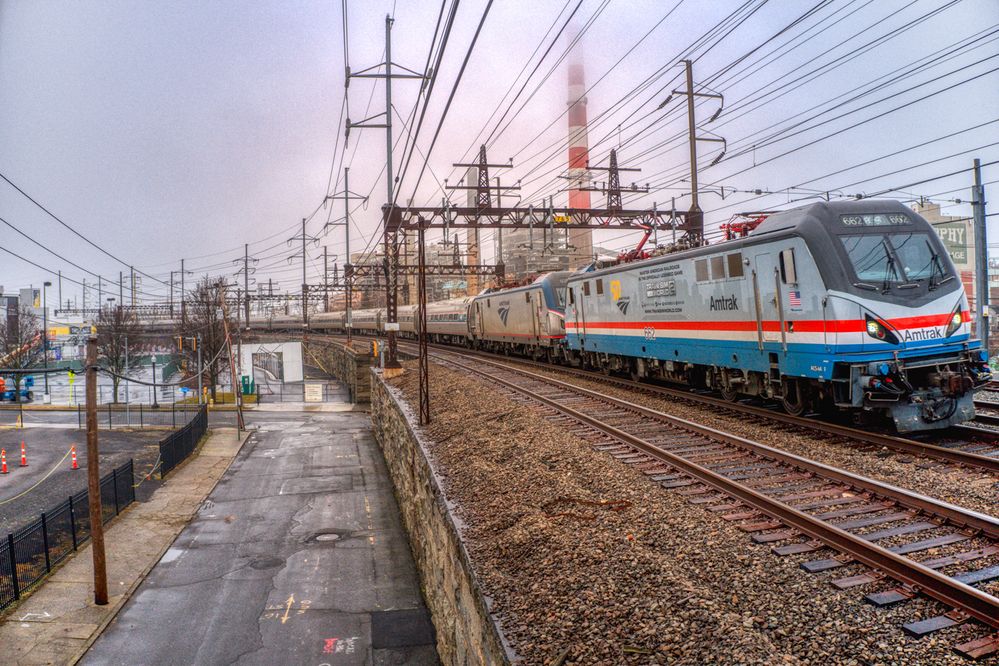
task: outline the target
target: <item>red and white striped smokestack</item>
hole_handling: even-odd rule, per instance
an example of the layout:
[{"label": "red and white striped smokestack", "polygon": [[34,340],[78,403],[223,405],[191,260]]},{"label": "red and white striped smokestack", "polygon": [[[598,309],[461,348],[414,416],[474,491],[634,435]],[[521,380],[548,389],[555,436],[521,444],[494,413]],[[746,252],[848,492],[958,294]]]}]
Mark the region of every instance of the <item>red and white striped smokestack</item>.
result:
[{"label": "red and white striped smokestack", "polygon": [[[587,105],[584,69],[582,62],[574,59],[568,66],[568,176],[571,189],[569,191],[569,208],[591,208],[590,191],[578,189],[589,185],[589,172],[585,169],[589,166],[587,122]],[[588,263],[592,255],[592,235],[590,229],[569,231],[569,244],[575,247],[572,254],[577,260],[572,265],[582,265]]]}]

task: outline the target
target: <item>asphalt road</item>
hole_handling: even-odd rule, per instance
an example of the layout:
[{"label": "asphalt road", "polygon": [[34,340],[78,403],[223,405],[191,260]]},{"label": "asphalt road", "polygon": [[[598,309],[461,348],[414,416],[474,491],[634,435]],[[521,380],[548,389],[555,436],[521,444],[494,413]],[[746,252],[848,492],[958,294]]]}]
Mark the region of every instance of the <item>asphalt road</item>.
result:
[{"label": "asphalt road", "polygon": [[[110,420],[111,429],[120,428],[140,429],[145,426],[180,427],[194,416],[196,406],[191,406],[186,413],[180,406],[174,411],[152,411],[135,407],[127,412],[114,410],[109,413],[106,407],[97,411],[98,426],[102,431],[108,429]],[[77,428],[85,424],[85,415],[74,409],[69,410],[30,410],[22,412],[25,427],[36,426],[54,426],[58,425]],[[235,424],[235,412],[227,411],[209,412],[212,425],[230,426]],[[16,424],[19,414],[18,410],[0,410],[0,425],[12,426]]]},{"label": "asphalt road", "polygon": [[81,662],[85,664],[437,664],[434,636],[385,466],[365,415],[353,413],[261,413],[252,414],[252,423],[259,426],[203,506]]}]

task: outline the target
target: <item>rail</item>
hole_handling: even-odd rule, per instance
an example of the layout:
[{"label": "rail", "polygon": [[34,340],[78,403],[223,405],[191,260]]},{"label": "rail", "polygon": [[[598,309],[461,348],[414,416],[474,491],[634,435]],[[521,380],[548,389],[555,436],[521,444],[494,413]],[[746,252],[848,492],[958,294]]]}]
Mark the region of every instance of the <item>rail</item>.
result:
[{"label": "rail", "polygon": [[[998,552],[999,522],[995,518],[780,451],[746,439],[510,365],[474,358],[475,365],[460,362],[468,355],[451,350],[434,353],[447,364],[481,376],[493,385],[525,396],[600,433],[622,447],[635,452],[620,455],[630,461],[655,461],[662,466],[654,480],[671,479],[666,485],[705,499],[697,503],[724,502],[733,497],[737,503],[718,505],[718,510],[738,511],[724,518],[737,521],[744,531],[757,533],[759,543],[805,537],[812,540],[775,549],[780,554],[811,552],[829,546],[845,556],[817,561],[815,571],[857,561],[900,583],[903,587],[884,594],[888,604],[922,593],[959,611],[944,618],[907,624],[905,630],[918,635],[971,617],[994,629],[999,628],[999,599],[968,583],[991,579],[988,567],[978,576],[964,574],[952,577],[937,570],[955,562],[950,557],[922,563],[905,556],[947,543],[956,543],[977,537],[991,541],[988,547],[970,553],[968,562]],[[939,528],[949,533],[900,547],[883,547],[874,542],[880,539]],[[862,535],[856,529],[893,523],[902,525]],[[834,525],[830,520],[852,515],[867,516]],[[956,648],[971,655],[978,647],[967,644]],[[821,507],[834,508],[816,516],[806,511]],[[797,483],[806,485],[805,490],[786,490]],[[894,508],[904,511],[871,516]],[[789,501],[804,499],[806,503],[793,505]],[[500,372],[486,371],[483,364]]]}]

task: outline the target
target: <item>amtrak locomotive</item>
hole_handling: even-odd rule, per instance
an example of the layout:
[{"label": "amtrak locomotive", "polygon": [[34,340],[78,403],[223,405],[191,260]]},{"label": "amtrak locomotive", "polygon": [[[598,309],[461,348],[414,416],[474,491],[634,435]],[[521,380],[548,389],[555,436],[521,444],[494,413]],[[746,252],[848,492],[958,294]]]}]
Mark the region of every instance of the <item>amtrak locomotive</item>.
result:
[{"label": "amtrak locomotive", "polygon": [[[487,291],[476,297],[428,305],[428,334],[435,340],[527,355],[608,372],[626,372],[636,379],[653,377],[718,390],[725,399],[754,396],[778,400],[789,413],[845,411],[890,417],[900,432],[942,428],[974,418],[972,389],[991,378],[980,342],[970,338],[968,305],[963,286],[938,236],[925,220],[898,202],[867,200],[814,204],[770,215],[746,237],[599,270],[551,273],[522,288]],[[383,312],[370,310],[353,313],[354,330],[376,332],[382,328]],[[313,316],[312,327],[343,329],[343,312]],[[400,332],[415,335],[414,307],[399,307]]]}]

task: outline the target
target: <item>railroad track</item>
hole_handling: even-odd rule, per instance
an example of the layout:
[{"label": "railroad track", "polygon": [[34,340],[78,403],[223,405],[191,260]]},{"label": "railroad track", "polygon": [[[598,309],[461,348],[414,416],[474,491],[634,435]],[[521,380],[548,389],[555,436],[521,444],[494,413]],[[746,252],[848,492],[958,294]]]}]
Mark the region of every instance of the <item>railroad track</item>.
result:
[{"label": "railroad track", "polygon": [[[796,417],[775,409],[741,402],[730,402],[711,395],[644,382],[637,382],[616,376],[599,374],[583,370],[537,362],[526,359],[502,357],[486,352],[461,350],[461,353],[487,359],[503,358],[504,362],[511,362],[552,372],[562,373],[654,396],[696,403],[709,406],[718,411],[763,422],[778,423],[796,430],[817,433],[823,437],[874,450],[893,450],[900,453],[932,459],[940,464],[955,465],[999,474],[999,433],[970,427],[956,429],[961,439],[941,445],[904,437],[859,429],[809,417]],[[446,345],[429,345],[436,350],[454,350]],[[934,467],[934,463],[924,463],[921,467]],[[999,414],[995,422],[999,426]],[[992,409],[999,409],[998,403]]]},{"label": "railroad track", "polygon": [[[999,474],[999,414],[980,413],[979,424],[986,426],[993,425],[994,429],[960,426],[950,430],[959,436],[937,444],[922,440],[855,428],[806,416],[795,417],[773,408],[724,400],[712,395],[645,382],[638,382],[612,375],[606,375],[580,369],[545,363],[517,357],[507,357],[487,352],[461,349],[461,353],[487,359],[497,359],[599,382],[649,395],[705,405],[723,413],[749,418],[761,423],[778,423],[796,430],[815,433],[826,439],[838,440],[851,446],[881,451],[885,449],[936,461],[917,463],[922,468],[955,466]],[[400,340],[399,348],[415,356],[417,349],[415,342]],[[975,406],[999,411],[999,403],[977,402]],[[431,343],[430,348],[446,351],[456,351],[455,347]],[[320,334],[311,337],[343,340],[343,336]]]},{"label": "railroad track", "polygon": [[[864,572],[833,579],[832,584],[842,589],[883,581],[887,589],[866,595],[866,600],[878,606],[896,605],[923,593],[951,609],[939,616],[902,625],[906,632],[916,637],[972,620],[999,632],[999,598],[978,588],[999,578],[999,519],[809,460],[746,439],[518,367],[452,350],[435,350],[431,353],[442,364],[478,375],[519,402],[535,404],[552,421],[620,461],[638,468],[652,481],[721,516],[752,536],[755,543],[772,544],[776,555],[816,553],[818,557],[801,565],[808,572],[827,571],[858,563],[869,567]],[[999,652],[999,633],[953,647],[961,655],[976,658]],[[946,547],[949,554],[919,561],[913,557]]]},{"label": "railroad track", "polygon": [[975,400],[974,403],[976,410],[976,416],[973,423],[977,423],[985,426],[994,428],[999,426],[999,401],[981,400]]}]

